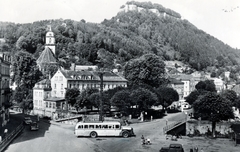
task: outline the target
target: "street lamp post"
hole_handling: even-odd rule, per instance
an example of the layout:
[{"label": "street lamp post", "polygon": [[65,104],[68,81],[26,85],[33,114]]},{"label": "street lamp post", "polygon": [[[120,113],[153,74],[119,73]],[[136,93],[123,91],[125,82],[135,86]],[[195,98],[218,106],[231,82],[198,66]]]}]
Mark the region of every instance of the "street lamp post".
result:
[{"label": "street lamp post", "polygon": [[100,82],[100,108],[99,121],[103,121],[103,98],[102,100],[103,96],[103,76],[104,72],[99,72]]}]

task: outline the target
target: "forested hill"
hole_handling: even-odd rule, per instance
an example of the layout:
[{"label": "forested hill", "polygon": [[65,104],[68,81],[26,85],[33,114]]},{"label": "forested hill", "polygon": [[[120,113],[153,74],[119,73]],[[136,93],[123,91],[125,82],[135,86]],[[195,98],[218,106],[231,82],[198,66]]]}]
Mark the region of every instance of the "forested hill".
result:
[{"label": "forested hill", "polygon": [[27,24],[20,24],[0,22],[0,37],[5,38],[6,44],[0,43],[0,49],[3,51],[15,52],[23,49],[33,54],[36,59],[44,48],[45,39],[45,35],[48,30],[46,26],[51,25],[52,30],[55,34],[56,42],[56,55],[59,59],[60,64],[65,67],[69,67],[71,62],[84,65],[89,64],[96,64],[100,61],[108,68],[119,68],[132,58],[137,58],[146,53],[153,53],[162,57],[163,60],[178,60],[183,62],[198,70],[205,70],[209,67],[214,67],[218,70],[221,66],[222,71],[226,70],[235,71],[239,68],[240,50],[234,49],[196,27],[186,20],[182,20],[180,14],[172,10],[165,8],[159,4],[153,4],[150,2],[143,3],[131,1],[120,7],[120,11],[116,16],[109,20],[104,20],[101,24],[89,23],[84,20],[78,21],[58,19],[59,20],[45,20]]}]

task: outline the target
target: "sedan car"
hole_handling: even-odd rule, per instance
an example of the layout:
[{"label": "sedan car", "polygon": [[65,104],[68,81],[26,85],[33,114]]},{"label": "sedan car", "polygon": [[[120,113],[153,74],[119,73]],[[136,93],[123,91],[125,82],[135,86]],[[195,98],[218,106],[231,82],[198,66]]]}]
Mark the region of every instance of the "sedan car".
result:
[{"label": "sedan car", "polygon": [[24,124],[28,125],[32,123],[32,121],[30,117],[24,117]]}]

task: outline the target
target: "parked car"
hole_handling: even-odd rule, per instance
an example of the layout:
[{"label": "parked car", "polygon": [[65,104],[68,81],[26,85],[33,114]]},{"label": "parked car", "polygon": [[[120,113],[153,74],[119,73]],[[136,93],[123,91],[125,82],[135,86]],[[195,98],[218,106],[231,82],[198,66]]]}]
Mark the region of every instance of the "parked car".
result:
[{"label": "parked car", "polygon": [[30,130],[38,130],[39,128],[39,126],[37,122],[32,122],[30,125]]},{"label": "parked car", "polygon": [[30,117],[24,117],[24,124],[28,125],[32,123],[32,121]]},{"label": "parked car", "polygon": [[163,147],[158,151],[161,152],[184,152],[184,150],[181,144],[170,144],[169,147]]}]

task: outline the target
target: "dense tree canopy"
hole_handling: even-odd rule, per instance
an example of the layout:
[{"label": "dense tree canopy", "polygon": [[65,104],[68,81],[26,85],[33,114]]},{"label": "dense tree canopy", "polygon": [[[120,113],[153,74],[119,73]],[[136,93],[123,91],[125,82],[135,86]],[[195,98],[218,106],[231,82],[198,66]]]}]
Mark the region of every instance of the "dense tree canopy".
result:
[{"label": "dense tree canopy", "polygon": [[131,98],[134,105],[136,105],[138,110],[140,111],[138,112],[144,111],[150,108],[156,103],[158,99],[156,94],[152,92],[147,89],[142,88],[138,88],[138,89],[132,91],[130,95]]},{"label": "dense tree canopy", "polygon": [[177,91],[170,87],[166,87],[162,86],[164,87],[160,87],[156,89],[155,90],[155,91],[158,97],[158,103],[157,101],[156,105],[161,105],[165,108],[172,104],[174,101],[178,101],[179,99],[179,93],[178,95]]},{"label": "dense tree canopy", "polygon": [[78,88],[69,88],[66,90],[65,97],[65,98],[68,103],[68,104],[75,105],[77,101],[77,97],[79,96],[80,92]]},{"label": "dense tree canopy", "polygon": [[146,54],[137,59],[132,60],[127,63],[124,69],[125,73],[125,78],[129,80],[129,84],[132,85],[136,84],[140,85],[143,84],[147,84],[154,87],[157,87],[166,82],[165,75],[165,65],[163,61],[157,56],[153,54]]},{"label": "dense tree canopy", "polygon": [[15,54],[14,54],[12,62],[12,70],[13,74],[11,77],[12,82],[15,82],[17,86],[21,86],[23,85],[27,87],[28,89],[32,89],[34,87],[35,83],[39,81],[41,79],[42,75],[37,66],[36,61],[30,53],[24,51],[20,51]]},{"label": "dense tree canopy", "polygon": [[232,109],[232,105],[230,101],[228,100],[227,100],[214,92],[208,92],[206,95],[202,96],[193,104],[194,112],[194,116],[198,118],[199,117],[203,119],[208,120],[212,122],[212,129],[213,137],[215,137],[215,131],[216,123],[222,121],[222,120],[226,120],[234,118],[233,110]]}]

